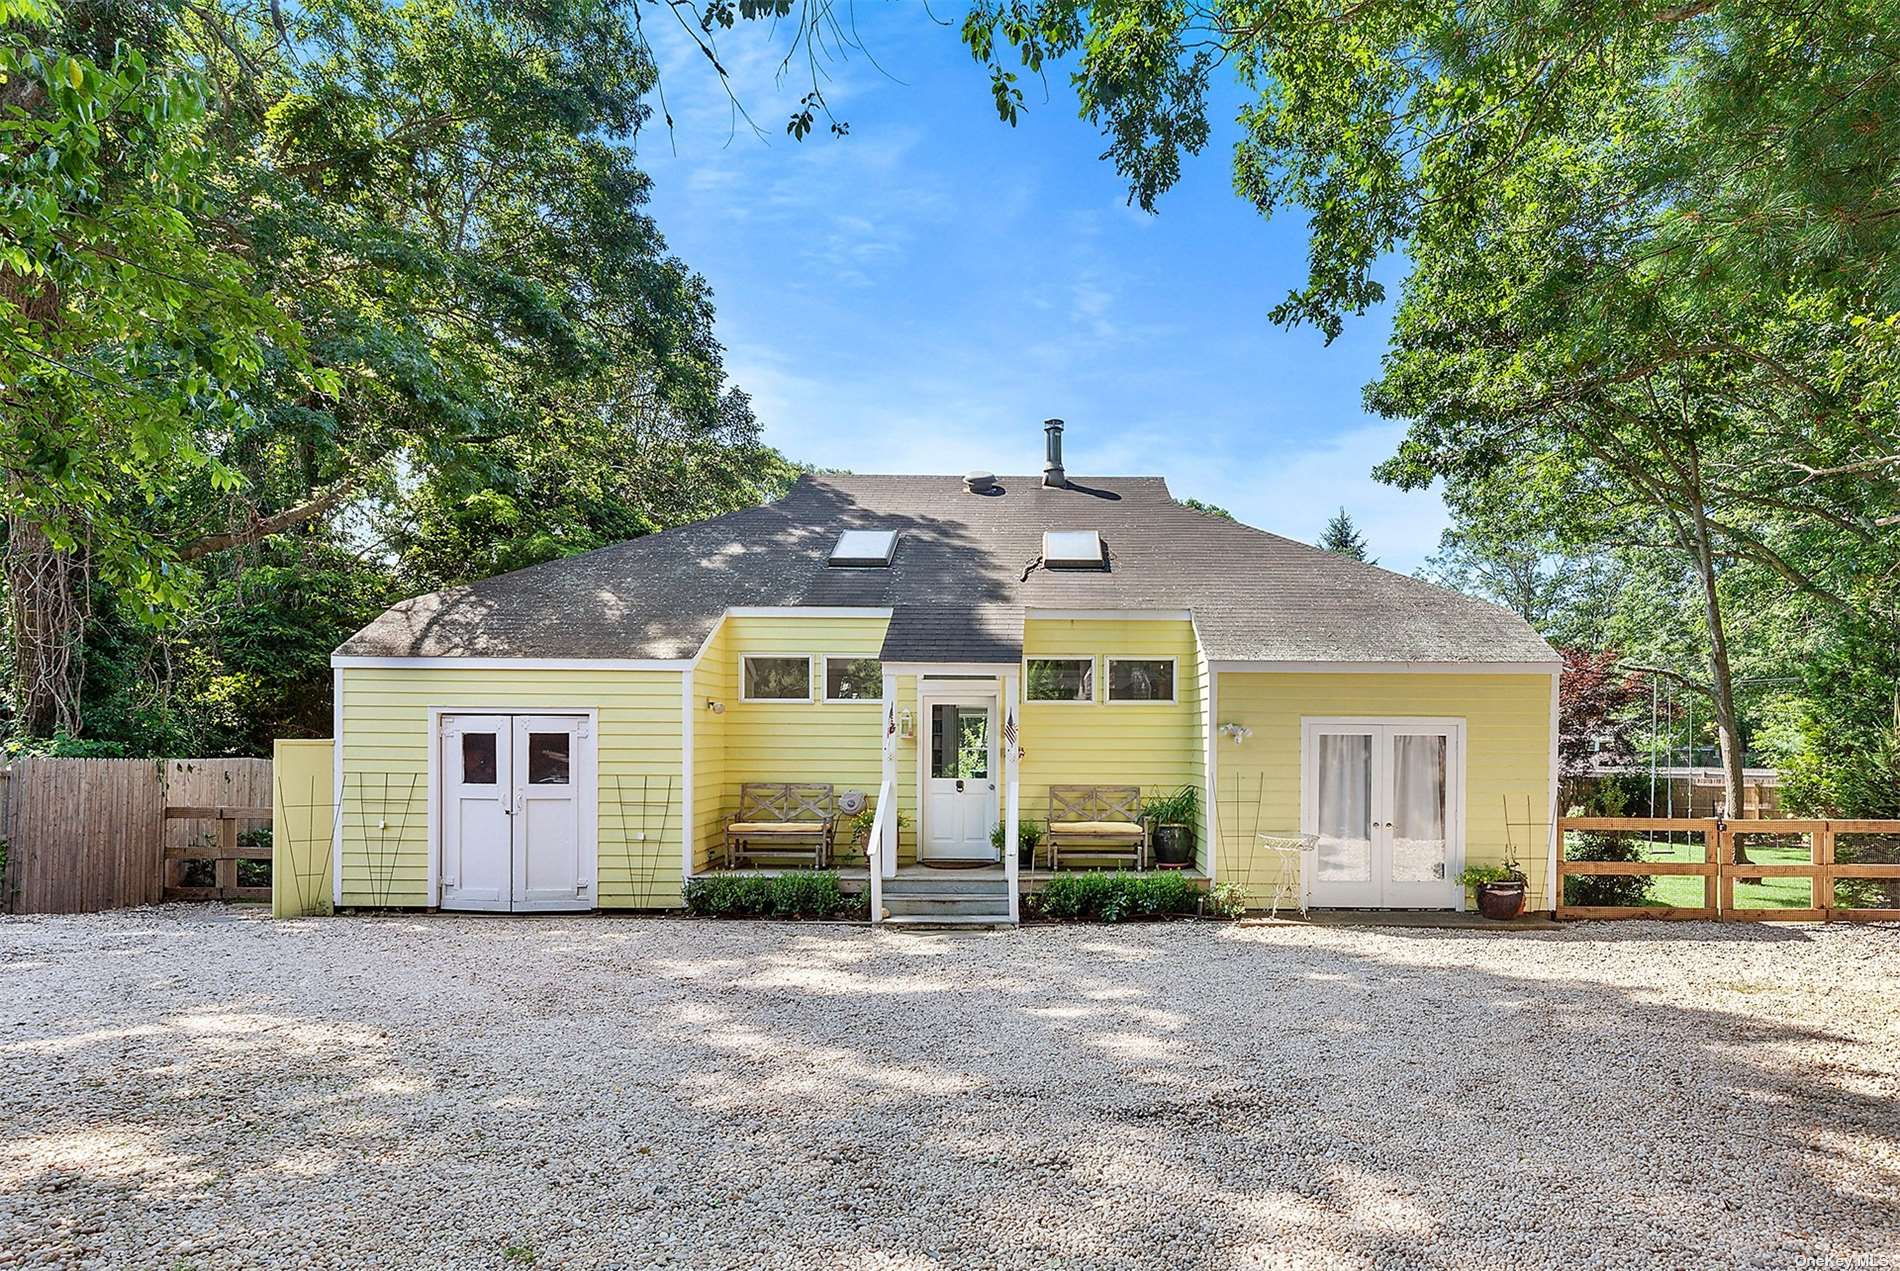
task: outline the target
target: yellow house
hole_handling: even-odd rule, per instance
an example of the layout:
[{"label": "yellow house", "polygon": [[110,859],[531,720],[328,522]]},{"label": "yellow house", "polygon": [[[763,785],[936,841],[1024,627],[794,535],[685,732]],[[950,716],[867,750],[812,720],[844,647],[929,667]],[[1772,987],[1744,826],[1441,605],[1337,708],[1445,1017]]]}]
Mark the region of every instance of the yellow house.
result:
[{"label": "yellow house", "polygon": [[[521,911],[678,907],[687,879],[719,871],[824,866],[870,894],[877,920],[1015,921],[1021,896],[1067,867],[1179,868],[1203,883],[1238,882],[1257,906],[1460,909],[1469,901],[1455,880],[1464,865],[1517,860],[1529,878],[1532,906],[1551,907],[1557,657],[1519,617],[1489,604],[1180,505],[1160,478],[1069,478],[1061,465],[1061,422],[1051,420],[1041,476],[810,476],[770,504],[401,603],[335,652],[334,897],[337,905]],[[1167,795],[1188,829],[1161,829],[1147,812]],[[1033,854],[1019,850],[1024,827],[1044,831]]]}]

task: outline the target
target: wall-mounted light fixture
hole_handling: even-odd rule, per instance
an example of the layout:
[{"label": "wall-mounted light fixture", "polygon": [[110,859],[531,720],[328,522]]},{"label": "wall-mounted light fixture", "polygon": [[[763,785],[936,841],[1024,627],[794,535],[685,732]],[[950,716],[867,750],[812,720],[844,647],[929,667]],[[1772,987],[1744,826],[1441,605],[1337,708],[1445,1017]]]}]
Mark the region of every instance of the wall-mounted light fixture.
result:
[{"label": "wall-mounted light fixture", "polygon": [[1252,735],[1252,729],[1247,726],[1232,722],[1227,722],[1219,725],[1218,732],[1231,738],[1237,746],[1241,744]]},{"label": "wall-mounted light fixture", "polygon": [[723,714],[726,708],[724,703],[713,699],[708,699],[706,703],[706,709],[711,713],[717,715]]},{"label": "wall-mounted light fixture", "polygon": [[908,740],[914,738],[914,728],[912,712],[908,708],[899,712],[898,723],[899,737]]}]

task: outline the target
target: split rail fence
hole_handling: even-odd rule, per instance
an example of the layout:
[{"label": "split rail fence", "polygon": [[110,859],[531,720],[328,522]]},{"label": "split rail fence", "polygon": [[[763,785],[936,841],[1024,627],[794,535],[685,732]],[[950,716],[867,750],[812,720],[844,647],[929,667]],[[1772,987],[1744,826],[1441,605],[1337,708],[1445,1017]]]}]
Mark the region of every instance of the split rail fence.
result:
[{"label": "split rail fence", "polygon": [[[1785,819],[1729,821],[1717,818],[1645,818],[1573,817],[1558,820],[1558,919],[1613,918],[1760,921],[1900,921],[1900,820]],[[1569,905],[1568,879],[1607,877],[1687,878],[1700,880],[1700,904]],[[1661,834],[1699,837],[1700,859],[1624,860],[1567,860],[1571,833],[1654,836]],[[1807,880],[1809,904],[1796,907],[1737,903],[1736,885],[1754,888],[1777,879]],[[1805,861],[1737,859],[1738,844],[1746,857],[1752,840],[1805,837]],[[1845,905],[1838,894],[1842,883],[1862,884]],[[1883,900],[1881,906],[1855,905],[1854,898]],[[1840,859],[1844,839],[1854,845],[1846,860]]]}]

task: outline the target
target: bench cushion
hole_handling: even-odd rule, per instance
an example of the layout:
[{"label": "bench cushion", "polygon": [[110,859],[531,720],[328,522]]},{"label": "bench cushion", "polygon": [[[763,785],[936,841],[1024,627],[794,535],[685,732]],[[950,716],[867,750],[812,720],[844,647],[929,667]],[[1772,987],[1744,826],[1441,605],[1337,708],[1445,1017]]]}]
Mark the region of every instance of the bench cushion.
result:
[{"label": "bench cushion", "polygon": [[1137,823],[1104,821],[1081,821],[1077,822],[1052,822],[1049,827],[1052,833],[1074,836],[1127,837],[1139,838],[1143,836],[1143,827]]},{"label": "bench cushion", "polygon": [[803,822],[732,822],[727,827],[730,832],[777,834],[802,833],[823,833],[827,823],[814,821]]}]

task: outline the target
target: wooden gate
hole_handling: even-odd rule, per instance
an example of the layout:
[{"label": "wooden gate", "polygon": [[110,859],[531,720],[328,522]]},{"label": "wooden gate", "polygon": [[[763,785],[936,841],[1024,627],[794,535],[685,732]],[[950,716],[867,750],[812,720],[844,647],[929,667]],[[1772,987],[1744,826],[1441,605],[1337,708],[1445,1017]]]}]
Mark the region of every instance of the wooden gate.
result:
[{"label": "wooden gate", "polygon": [[[269,887],[242,887],[238,877],[239,859],[270,859],[269,847],[239,845],[240,823],[270,819],[271,765],[267,759],[205,760],[25,758],[15,761],[9,775],[5,817],[6,869],[0,884],[0,910],[16,913],[78,913],[153,904],[170,899],[269,899]],[[182,871],[191,860],[213,860],[213,886],[186,886]],[[208,835],[200,822],[207,818],[218,827]]]},{"label": "wooden gate", "polygon": [[[1740,921],[1900,921],[1900,820],[1787,819],[1730,821],[1712,818],[1632,818],[1582,817],[1559,819],[1558,918],[1714,919]],[[1700,904],[1568,905],[1566,879],[1604,876],[1695,879]],[[1699,838],[1700,850],[1683,859],[1593,861],[1568,859],[1568,835],[1573,832],[1609,834],[1685,834]],[[1771,880],[1805,880],[1808,903],[1801,905],[1739,904],[1736,886],[1767,892]],[[1885,902],[1878,906],[1842,902],[1842,883],[1864,885],[1853,889]],[[1800,847],[1750,848],[1749,841],[1775,837],[1806,839]],[[1763,849],[1803,859],[1737,859],[1738,843],[1744,856]],[[1841,859],[1843,840],[1879,839],[1870,852],[1857,843],[1848,860]]]}]

